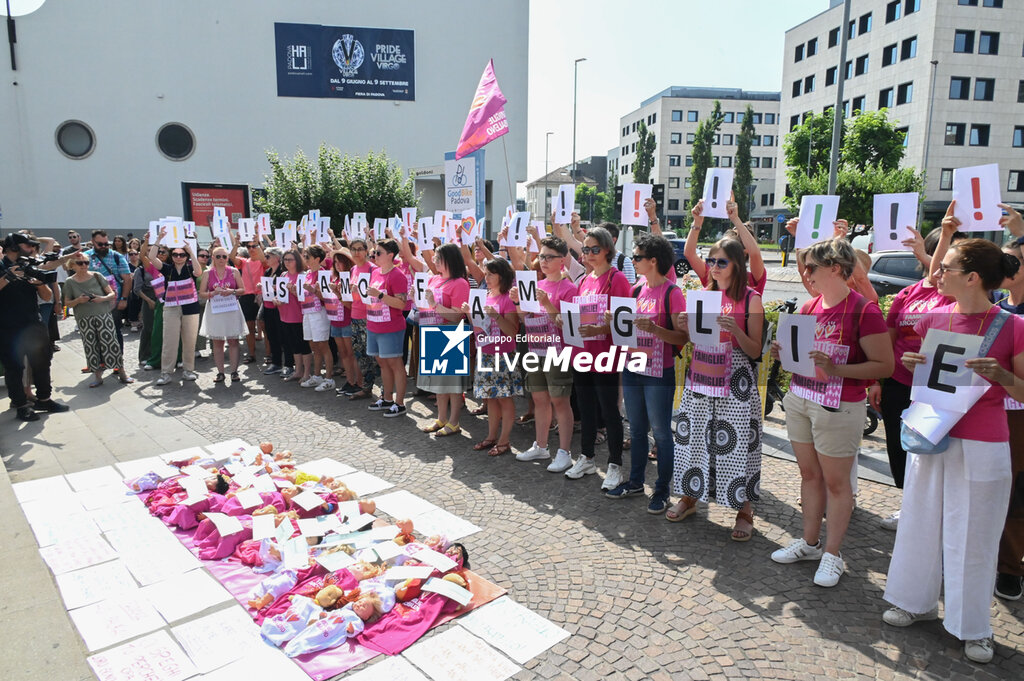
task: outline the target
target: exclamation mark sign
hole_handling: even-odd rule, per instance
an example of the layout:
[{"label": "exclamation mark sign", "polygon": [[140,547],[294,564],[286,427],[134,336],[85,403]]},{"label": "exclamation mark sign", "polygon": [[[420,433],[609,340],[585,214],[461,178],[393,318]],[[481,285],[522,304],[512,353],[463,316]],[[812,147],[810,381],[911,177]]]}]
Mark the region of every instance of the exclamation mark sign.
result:
[{"label": "exclamation mark sign", "polygon": [[890,207],[890,240],[894,241],[898,239],[898,233],[897,233],[899,213],[899,203],[892,203]]},{"label": "exclamation mark sign", "polygon": [[565,211],[565,201],[566,195],[565,191],[559,191],[559,212],[564,215]]},{"label": "exclamation mark sign", "polygon": [[819,204],[815,206],[814,224],[812,228],[811,237],[814,239],[819,239],[820,225],[823,209],[823,204]]},{"label": "exclamation mark sign", "polygon": [[976,177],[971,179],[973,206],[975,210],[974,215],[974,220],[982,220],[984,216],[981,210],[980,182],[980,178]]},{"label": "exclamation mark sign", "polygon": [[634,194],[634,217],[639,218],[641,214],[640,211],[640,192],[636,191]]},{"label": "exclamation mark sign", "polygon": [[718,203],[717,198],[718,194],[719,178],[716,174],[712,179],[712,197],[711,208],[717,208]]}]

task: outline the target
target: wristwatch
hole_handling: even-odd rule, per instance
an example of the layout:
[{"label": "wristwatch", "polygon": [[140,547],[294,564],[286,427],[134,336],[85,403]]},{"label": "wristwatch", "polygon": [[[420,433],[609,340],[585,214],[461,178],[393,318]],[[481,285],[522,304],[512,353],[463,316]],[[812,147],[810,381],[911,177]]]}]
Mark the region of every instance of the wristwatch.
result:
[{"label": "wristwatch", "polygon": [[383,299],[384,295],[385,295],[383,291],[378,294],[377,298],[379,301]]}]

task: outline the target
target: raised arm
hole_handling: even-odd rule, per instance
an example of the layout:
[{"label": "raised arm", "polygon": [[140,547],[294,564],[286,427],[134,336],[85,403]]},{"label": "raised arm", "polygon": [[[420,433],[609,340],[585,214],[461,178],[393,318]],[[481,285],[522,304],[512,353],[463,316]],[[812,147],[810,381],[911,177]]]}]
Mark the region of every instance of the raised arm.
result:
[{"label": "raised arm", "polygon": [[684,254],[693,272],[702,282],[706,280],[707,272],[706,264],[699,257],[697,251],[697,246],[704,219],[702,214],[703,208],[703,198],[691,210],[693,221],[684,246]]},{"label": "raised arm", "polygon": [[748,270],[753,277],[755,281],[760,281],[765,274],[765,267],[759,245],[747,226],[738,216],[738,206],[732,194],[726,208],[731,222],[736,230],[748,256]]}]

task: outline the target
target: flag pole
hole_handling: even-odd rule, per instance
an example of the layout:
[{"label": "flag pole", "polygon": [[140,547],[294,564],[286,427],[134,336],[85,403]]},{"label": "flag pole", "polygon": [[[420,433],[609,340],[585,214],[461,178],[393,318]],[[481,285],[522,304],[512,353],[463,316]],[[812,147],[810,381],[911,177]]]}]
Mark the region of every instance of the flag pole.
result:
[{"label": "flag pole", "polygon": [[503,152],[506,168],[506,177],[510,194],[510,199],[512,202],[513,207],[515,207],[516,201],[516,197],[513,191],[507,153],[507,147],[505,141],[505,136],[503,135],[501,139],[503,148]]}]

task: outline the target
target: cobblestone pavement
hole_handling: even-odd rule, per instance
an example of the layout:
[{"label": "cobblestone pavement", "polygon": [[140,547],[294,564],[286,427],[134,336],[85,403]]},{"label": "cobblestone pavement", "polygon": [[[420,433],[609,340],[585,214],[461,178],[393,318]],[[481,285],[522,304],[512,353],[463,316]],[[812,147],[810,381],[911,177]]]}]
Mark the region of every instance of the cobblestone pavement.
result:
[{"label": "cobblestone pavement", "polygon": [[[755,536],[748,544],[729,541],[733,515],[720,507],[702,508],[696,516],[676,525],[646,513],[644,499],[609,500],[599,493],[600,475],[573,481],[544,470],[546,462],[522,463],[507,455],[493,459],[469,448],[486,434],[486,420],[466,415],[463,435],[437,440],[417,430],[430,422],[432,404],[424,398],[409,398],[409,416],[388,420],[366,410],[367,401],[353,402],[260,375],[259,364],[243,365],[241,385],[215,385],[211,359],[199,361],[200,381],[156,387],[157,372],[135,372],[137,397],[159,405],[213,441],[239,437],[293,450],[300,461],[328,455],[392,482],[484,528],[466,539],[474,570],[506,588],[514,599],[568,630],[573,636],[530,661],[516,678],[629,679],[849,679],[1024,679],[1024,604],[993,600],[996,658],[986,667],[964,661],[960,644],[935,621],[900,630],[881,624],[883,583],[895,534],[880,529],[877,522],[899,508],[896,489],[864,479],[843,552],[849,569],[835,589],[813,586],[814,564],[776,565],[767,556],[800,532],[799,476],[792,462],[765,456]],[[517,450],[531,446],[533,425],[514,427],[513,446]],[[64,349],[82,352],[70,327]],[[134,338],[125,354],[134,358]]]}]

